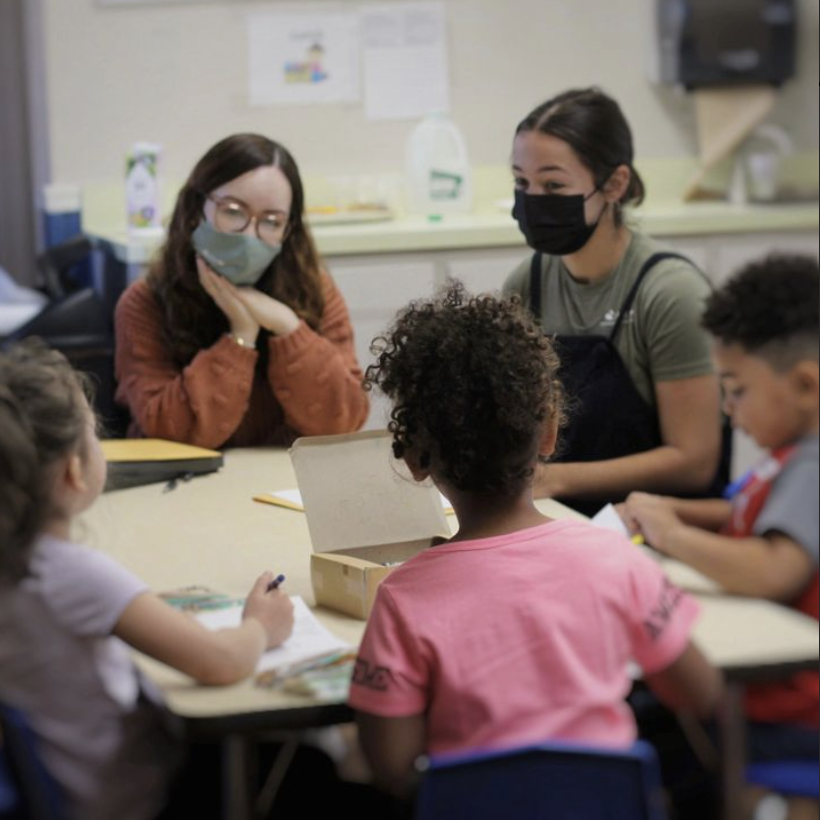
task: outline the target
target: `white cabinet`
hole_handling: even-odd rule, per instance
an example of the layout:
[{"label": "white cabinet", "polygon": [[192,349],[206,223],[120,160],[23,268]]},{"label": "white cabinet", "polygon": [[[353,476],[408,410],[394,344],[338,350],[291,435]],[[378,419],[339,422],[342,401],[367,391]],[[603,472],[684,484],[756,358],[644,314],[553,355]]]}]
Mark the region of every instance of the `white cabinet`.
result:
[{"label": "white cabinet", "polygon": [[496,249],[453,252],[446,255],[443,262],[445,276],[457,279],[463,282],[468,291],[474,294],[499,292],[508,276],[516,269],[521,262],[531,257],[532,251],[526,248],[520,250]]},{"label": "white cabinet", "polygon": [[657,237],[656,235],[655,239],[662,245],[686,257],[705,274],[709,275],[711,262],[709,250],[704,238],[696,237]]},{"label": "white cabinet", "polygon": [[806,231],[725,234],[691,237],[655,237],[661,242],[687,256],[706,273],[716,286],[720,285],[750,261],[761,259],[774,251],[818,256],[818,234]]},{"label": "white cabinet", "polygon": [[[476,293],[499,291],[508,275],[530,252],[525,248],[519,251],[500,249],[431,252],[422,254],[402,253],[347,257],[330,257],[326,259],[327,266],[346,301],[355,333],[357,355],[362,368],[366,369],[375,360],[371,350],[372,341],[387,330],[398,312],[412,301],[431,297],[451,276],[463,281],[468,291]],[[371,393],[372,410],[365,429],[383,428],[388,421],[389,406],[384,397]]]},{"label": "white cabinet", "polygon": [[[519,247],[431,251],[419,253],[402,252],[354,256],[327,256],[326,262],[347,303],[356,336],[357,353],[362,367],[366,368],[373,360],[370,348],[372,340],[388,328],[397,312],[413,300],[429,297],[451,277],[461,280],[469,292],[480,293],[499,291],[510,273],[533,253],[523,245]],[[656,236],[659,242],[687,256],[718,285],[749,261],[762,257],[774,250],[818,255],[818,235],[809,231],[717,234],[697,236]],[[757,452],[752,443],[740,438],[737,446],[735,472],[744,471]],[[383,427],[387,419],[387,404],[383,397],[372,396],[373,406],[367,429]]]},{"label": "white cabinet", "polygon": [[719,284],[750,262],[764,257],[773,252],[804,254],[818,256],[818,233],[796,232],[794,233],[769,233],[738,236],[730,236],[725,239],[721,237],[709,237],[709,243],[711,247],[712,267]]},{"label": "white cabinet", "polygon": [[[362,368],[366,369],[375,360],[370,351],[372,341],[387,330],[397,312],[413,300],[427,297],[434,292],[437,282],[436,261],[431,255],[392,254],[360,257],[342,257],[326,259],[327,266],[346,301],[354,329],[357,355]],[[365,429],[385,428],[388,418],[388,405],[383,396],[371,394],[371,412]]]}]

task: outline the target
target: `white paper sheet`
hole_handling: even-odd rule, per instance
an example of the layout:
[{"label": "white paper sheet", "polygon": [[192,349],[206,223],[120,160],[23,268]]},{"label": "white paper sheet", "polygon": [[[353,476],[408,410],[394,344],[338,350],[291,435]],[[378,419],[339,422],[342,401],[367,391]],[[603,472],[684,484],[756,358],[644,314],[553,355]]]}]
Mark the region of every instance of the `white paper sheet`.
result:
[{"label": "white paper sheet", "polygon": [[[293,634],[282,646],[264,653],[260,659],[257,669],[257,673],[270,670],[280,670],[322,655],[326,655],[336,652],[352,651],[351,646],[338,638],[321,624],[300,596],[292,596],[296,616]],[[213,630],[240,626],[243,607],[236,607],[198,614],[197,619],[208,628]]]},{"label": "white paper sheet", "polygon": [[369,120],[389,120],[418,119],[434,111],[448,112],[450,108],[449,65],[446,38],[445,5],[439,1],[372,5],[361,13],[363,52],[365,112]]},{"label": "white paper sheet", "polygon": [[616,532],[630,538],[629,531],[615,508],[612,504],[607,504],[591,519],[591,523],[596,526]]},{"label": "white paper sheet", "polygon": [[[693,568],[674,559],[664,556],[645,545],[640,548],[660,564],[672,582],[678,586],[691,592],[714,594],[721,591],[720,586]],[[592,524],[611,531],[617,532],[628,538],[630,537],[628,529],[612,504],[608,504],[603,508],[590,520]]]},{"label": "white paper sheet", "polygon": [[351,12],[314,11],[305,13],[271,12],[249,15],[247,22],[249,72],[249,101],[252,106],[283,104],[318,104],[360,101],[361,97],[360,49],[358,16]]}]

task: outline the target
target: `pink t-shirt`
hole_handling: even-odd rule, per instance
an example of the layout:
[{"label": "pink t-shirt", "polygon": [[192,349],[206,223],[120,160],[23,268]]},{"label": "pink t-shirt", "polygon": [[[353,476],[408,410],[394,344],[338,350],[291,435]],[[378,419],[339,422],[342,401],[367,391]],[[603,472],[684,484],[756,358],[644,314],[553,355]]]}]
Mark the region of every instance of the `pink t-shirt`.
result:
[{"label": "pink t-shirt", "polygon": [[628,668],[633,660],[647,673],[658,672],[673,663],[687,647],[698,604],[669,582],[657,564],[623,537],[577,521],[556,521],[504,536],[439,546],[425,551],[393,572],[382,584],[362,642],[349,700],[354,709],[387,718],[426,714],[429,754],[517,746],[557,739],[613,746],[628,746],[636,737],[634,720],[625,700],[632,683]]}]

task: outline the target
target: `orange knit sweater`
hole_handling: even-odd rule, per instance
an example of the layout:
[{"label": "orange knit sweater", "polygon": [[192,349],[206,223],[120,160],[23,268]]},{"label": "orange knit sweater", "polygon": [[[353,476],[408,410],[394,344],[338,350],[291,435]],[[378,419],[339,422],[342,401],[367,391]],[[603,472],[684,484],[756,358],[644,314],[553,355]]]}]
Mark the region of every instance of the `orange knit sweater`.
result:
[{"label": "orange knit sweater", "polygon": [[288,445],[298,436],[345,433],[360,429],[368,416],[368,398],[361,385],[362,373],[357,362],[348,310],[339,291],[329,277],[324,278],[326,305],[318,334],[302,321],[298,329],[287,337],[270,337],[267,373],[257,371],[258,351],[241,347],[226,335],[208,349],[201,350],[188,365],[180,370],[163,340],[161,307],[146,282],[138,281],[123,294],[116,308],[116,368],[119,384],[116,399],[129,408],[133,421],[129,435],[164,438],[210,448],[227,446]]}]

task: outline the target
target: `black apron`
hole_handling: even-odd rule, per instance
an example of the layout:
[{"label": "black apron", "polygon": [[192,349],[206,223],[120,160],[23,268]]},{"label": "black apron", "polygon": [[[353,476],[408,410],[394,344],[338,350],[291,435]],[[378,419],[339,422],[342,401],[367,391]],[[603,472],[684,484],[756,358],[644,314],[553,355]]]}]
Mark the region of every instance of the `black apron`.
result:
[{"label": "black apron", "polygon": [[[553,343],[561,361],[559,376],[567,398],[566,423],[559,434],[558,447],[552,462],[583,462],[609,460],[632,455],[664,446],[657,411],[639,393],[615,345],[625,318],[630,314],[643,281],[657,263],[670,258],[689,260],[679,254],[665,252],[654,254],[645,262],[621,307],[619,316],[609,336],[593,335],[580,336],[560,335],[553,336]],[[530,281],[530,307],[536,319],[541,322],[542,255],[537,253],[532,258]],[[596,499],[566,498],[560,499],[581,513],[593,514],[607,501],[617,502],[623,499],[601,497]],[[728,476],[730,436],[724,433],[724,451],[720,474],[713,489],[719,493]]]}]

